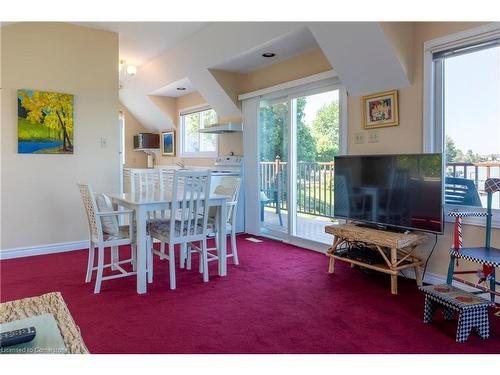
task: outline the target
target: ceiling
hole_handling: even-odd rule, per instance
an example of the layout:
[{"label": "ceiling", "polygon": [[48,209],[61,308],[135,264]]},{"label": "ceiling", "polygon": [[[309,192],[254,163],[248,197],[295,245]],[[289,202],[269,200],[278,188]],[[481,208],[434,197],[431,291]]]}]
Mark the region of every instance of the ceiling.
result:
[{"label": "ceiling", "polygon": [[120,59],[126,60],[127,64],[132,64],[139,67],[145,63],[157,57],[180,43],[187,38],[196,33],[208,25],[208,22],[71,22],[74,24],[102,30],[111,31],[119,34],[119,45]]},{"label": "ceiling", "polygon": [[[163,96],[174,97],[179,97],[193,92],[197,90],[188,78],[184,78],[180,80],[171,83],[152,92],[151,95]],[[185,88],[185,90],[178,90],[178,88]]]},{"label": "ceiling", "polygon": [[[228,71],[238,73],[247,73],[257,69],[283,61],[297,55],[301,54],[318,46],[314,37],[307,27],[302,27],[259,46],[243,53],[231,59],[212,67],[214,69]],[[276,57],[268,58],[261,55],[268,52],[276,53]]]}]

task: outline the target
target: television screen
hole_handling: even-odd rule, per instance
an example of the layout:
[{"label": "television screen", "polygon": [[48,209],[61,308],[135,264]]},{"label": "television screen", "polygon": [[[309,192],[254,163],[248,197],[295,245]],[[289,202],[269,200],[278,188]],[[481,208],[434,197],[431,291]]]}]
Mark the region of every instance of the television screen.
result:
[{"label": "television screen", "polygon": [[387,226],[443,233],[442,193],[442,154],[410,154],[404,155],[344,156],[335,157],[334,172],[334,216],[359,221]]}]

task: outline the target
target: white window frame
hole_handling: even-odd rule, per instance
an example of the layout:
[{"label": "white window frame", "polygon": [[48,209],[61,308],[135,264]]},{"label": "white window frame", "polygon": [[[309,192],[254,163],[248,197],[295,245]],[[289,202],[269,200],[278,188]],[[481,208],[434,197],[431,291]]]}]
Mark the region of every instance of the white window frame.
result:
[{"label": "white window frame", "polygon": [[[436,96],[436,91],[435,78],[436,72],[434,68],[433,55],[434,53],[448,49],[472,44],[481,43],[493,38],[500,37],[500,22],[494,22],[485,25],[442,37],[430,40],[424,43],[423,56],[423,153],[443,152],[444,140],[443,114],[435,108],[436,101],[444,99]],[[485,227],[485,222],[484,218],[475,217],[472,217],[461,220],[465,224]],[[445,204],[444,209],[445,221],[452,223],[453,219],[447,215],[451,210],[464,208],[464,206],[460,206]],[[492,227],[496,228],[500,228],[500,209],[493,209]],[[445,161],[443,157],[443,171]]]},{"label": "white window frame", "polygon": [[[214,158],[218,157],[219,143],[219,138],[220,137],[216,136],[216,147],[215,151],[209,151],[189,152],[185,151],[185,131],[184,116],[191,114],[205,111],[214,109],[210,106],[206,105],[197,106],[187,107],[180,110],[178,114],[179,124],[179,129],[178,146],[178,150],[180,150],[179,156],[186,158]],[[218,115],[216,115],[217,120],[218,122]]]}]

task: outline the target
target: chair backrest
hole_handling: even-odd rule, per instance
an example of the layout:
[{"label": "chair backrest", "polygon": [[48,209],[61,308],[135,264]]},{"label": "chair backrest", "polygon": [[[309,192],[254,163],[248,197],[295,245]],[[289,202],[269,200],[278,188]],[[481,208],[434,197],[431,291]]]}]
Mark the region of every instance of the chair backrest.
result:
[{"label": "chair backrest", "polygon": [[[233,224],[236,214],[237,204],[239,196],[241,185],[241,177],[233,176],[226,176],[221,178],[220,184],[215,188],[214,193],[220,195],[231,197],[228,203],[227,216],[227,223]],[[212,209],[209,215],[213,217],[215,213]]]},{"label": "chair backrest", "polygon": [[210,171],[175,171],[174,174],[172,194],[172,206],[177,208],[170,211],[170,238],[177,239],[183,238],[186,241],[198,237],[198,239],[207,234],[207,227],[210,190],[210,185],[211,175]]},{"label": "chair backrest", "polygon": [[463,178],[449,177],[445,177],[445,204],[462,205],[479,207],[483,207],[476,187],[473,180]]},{"label": "chair backrest", "polygon": [[141,194],[153,192],[158,191],[160,184],[160,171],[157,169],[150,170],[132,170],[130,173],[130,194]]},{"label": "chair backrest", "polygon": [[170,170],[160,169],[159,172],[160,176],[159,174],[160,182],[159,180],[160,192],[162,193],[170,191],[172,191],[174,178],[174,173]]},{"label": "chair backrest", "polygon": [[102,241],[103,237],[101,218],[96,214],[98,211],[95,196],[90,185],[81,183],[77,183],[87,215],[90,233],[90,236],[93,241]]}]

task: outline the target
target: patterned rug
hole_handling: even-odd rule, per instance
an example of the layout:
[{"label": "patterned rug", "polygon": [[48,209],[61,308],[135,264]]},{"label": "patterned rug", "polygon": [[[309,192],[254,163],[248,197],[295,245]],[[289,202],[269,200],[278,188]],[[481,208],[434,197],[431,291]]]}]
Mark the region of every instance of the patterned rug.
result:
[{"label": "patterned rug", "polygon": [[82,339],[79,328],[75,323],[60,292],[52,292],[40,296],[11,301],[0,304],[0,323],[5,323],[29,317],[47,314],[52,314],[57,322],[62,338],[69,353],[74,354],[90,353],[89,352]]}]

